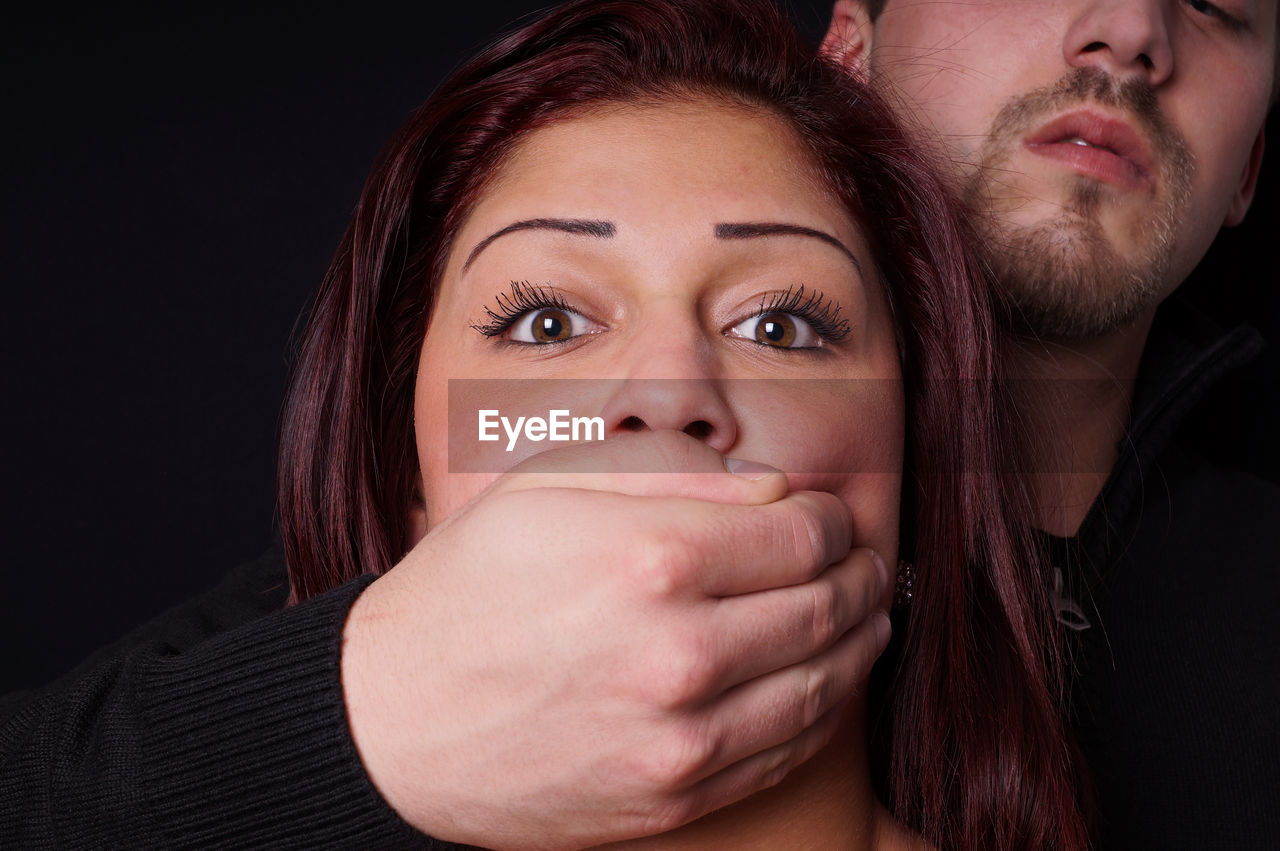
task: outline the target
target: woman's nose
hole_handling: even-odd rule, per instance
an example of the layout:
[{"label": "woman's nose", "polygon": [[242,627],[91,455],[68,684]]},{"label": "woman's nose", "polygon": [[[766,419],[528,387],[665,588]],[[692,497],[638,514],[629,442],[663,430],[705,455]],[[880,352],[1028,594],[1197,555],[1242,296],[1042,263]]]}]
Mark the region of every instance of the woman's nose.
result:
[{"label": "woman's nose", "polygon": [[636,334],[637,349],[626,358],[627,364],[602,410],[606,434],[663,429],[679,430],[706,443],[721,452],[727,452],[737,439],[737,424],[726,395],[731,379],[722,375],[712,346],[704,333],[692,323],[668,323],[660,340],[653,334]]},{"label": "woman's nose", "polygon": [[722,393],[721,382],[711,378],[626,378],[620,380],[618,388],[609,399],[603,412],[606,434],[666,429],[678,430],[706,443],[721,452],[727,452],[737,440],[737,423]]}]

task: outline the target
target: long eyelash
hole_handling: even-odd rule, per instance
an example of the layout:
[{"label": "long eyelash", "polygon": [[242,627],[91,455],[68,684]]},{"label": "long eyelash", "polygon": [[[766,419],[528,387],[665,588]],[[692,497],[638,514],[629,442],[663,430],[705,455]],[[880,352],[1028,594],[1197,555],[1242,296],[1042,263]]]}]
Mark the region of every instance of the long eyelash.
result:
[{"label": "long eyelash", "polygon": [[570,308],[562,297],[546,287],[530,285],[528,281],[512,281],[509,292],[495,295],[496,309],[485,306],[484,310],[490,322],[470,326],[476,331],[487,337],[494,337],[503,333],[519,318],[527,312],[550,307],[568,312]]},{"label": "long eyelash", "polygon": [[850,322],[843,317],[839,303],[833,302],[816,289],[806,294],[806,286],[789,287],[784,293],[776,293],[766,299],[762,297],[759,315],[774,313],[787,313],[805,319],[819,336],[832,342],[840,342],[847,338],[851,332]]}]

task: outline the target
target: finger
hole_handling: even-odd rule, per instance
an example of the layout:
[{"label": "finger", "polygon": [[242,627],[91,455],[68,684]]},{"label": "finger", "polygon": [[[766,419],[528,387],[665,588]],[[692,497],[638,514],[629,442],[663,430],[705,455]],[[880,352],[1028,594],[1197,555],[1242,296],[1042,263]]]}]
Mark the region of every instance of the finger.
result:
[{"label": "finger", "polygon": [[743,799],[754,793],[778,784],[792,771],[815,755],[833,739],[847,713],[847,702],[833,707],[815,723],[790,740],[744,758],[701,780],[683,794],[680,799],[685,811],[682,815],[684,821],[689,821]]},{"label": "finger", "polygon": [[704,730],[709,746],[701,771],[693,776],[698,780],[708,778],[752,757],[793,744],[854,694],[859,685],[865,682],[875,661],[888,643],[890,630],[888,618],[883,612],[877,612],[838,640],[835,644],[811,660],[754,679],[731,689],[699,711],[703,718],[699,725]]},{"label": "finger", "polygon": [[542,452],[523,461],[503,476],[498,486],[511,490],[551,487],[564,487],[608,491],[637,496],[679,497],[734,504],[757,505],[776,501],[787,494],[787,478],[782,472],[753,461],[726,458],[705,443],[674,429],[620,435],[602,442],[584,443]]},{"label": "finger", "polygon": [[733,596],[805,583],[848,555],[852,537],[852,515],[847,505],[833,494],[813,491],[794,492],[777,501],[758,506],[690,505],[680,519],[679,540],[691,549],[689,558],[697,563],[696,587],[709,596]]},{"label": "finger", "polygon": [[786,669],[814,658],[841,639],[856,641],[859,634],[867,643],[862,649],[872,662],[878,653],[872,635],[849,632],[872,616],[884,598],[886,579],[878,568],[873,551],[861,547],[808,583],[717,600],[709,616],[696,626],[706,649],[704,658],[713,660],[714,679],[706,693],[719,693],[769,673]]}]

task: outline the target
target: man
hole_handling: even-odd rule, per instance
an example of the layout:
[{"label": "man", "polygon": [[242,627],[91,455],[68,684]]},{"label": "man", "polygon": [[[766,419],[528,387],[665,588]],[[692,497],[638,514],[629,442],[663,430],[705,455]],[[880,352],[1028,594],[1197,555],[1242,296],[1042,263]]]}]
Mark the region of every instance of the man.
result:
[{"label": "man", "polygon": [[1010,325],[1019,339],[1009,367],[1023,388],[1037,513],[1069,592],[1063,607],[1078,613],[1081,669],[1074,700],[1078,736],[1096,783],[1100,841],[1107,847],[1272,847],[1280,833],[1280,736],[1275,720],[1280,691],[1276,520],[1280,519],[1280,491],[1260,478],[1214,465],[1192,440],[1197,407],[1222,404],[1209,393],[1235,368],[1256,354],[1261,341],[1243,329],[1224,335],[1171,295],[1201,259],[1220,228],[1241,222],[1255,193],[1264,144],[1263,123],[1275,91],[1277,5],[1274,1],[1209,3],[1156,0],[975,0],[838,0],[824,48],[889,93],[923,144],[933,149],[974,218]]}]

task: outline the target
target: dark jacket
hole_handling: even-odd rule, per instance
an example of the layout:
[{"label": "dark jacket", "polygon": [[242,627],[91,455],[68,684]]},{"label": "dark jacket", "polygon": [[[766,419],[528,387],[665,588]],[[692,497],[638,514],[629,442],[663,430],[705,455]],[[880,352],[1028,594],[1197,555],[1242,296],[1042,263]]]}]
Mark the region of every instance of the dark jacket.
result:
[{"label": "dark jacket", "polygon": [[1144,355],[1131,426],[1118,463],[1076,539],[1055,541],[1058,557],[1092,626],[1079,634],[1081,655],[1074,702],[1077,734],[1097,786],[1100,848],[1280,849],[1280,487],[1271,480],[1280,432],[1267,425],[1280,392],[1259,357],[1262,339],[1247,326],[1225,333],[1176,298],[1162,307]]}]

